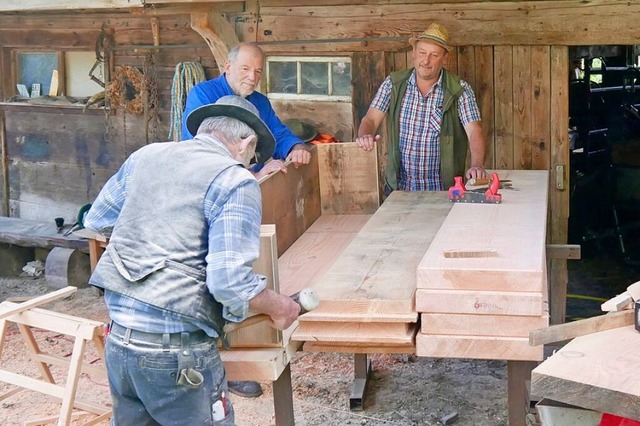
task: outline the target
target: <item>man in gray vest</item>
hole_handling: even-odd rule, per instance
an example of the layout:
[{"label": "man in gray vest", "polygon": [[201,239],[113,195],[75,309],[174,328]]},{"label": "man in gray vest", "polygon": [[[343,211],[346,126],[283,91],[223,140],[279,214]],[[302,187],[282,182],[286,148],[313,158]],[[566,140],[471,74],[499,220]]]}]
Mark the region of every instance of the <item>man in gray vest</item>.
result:
[{"label": "man in gray vest", "polygon": [[109,242],[89,282],[105,290],[105,300],[112,322],[105,349],[105,360],[113,403],[114,425],[170,424],[197,425],[212,424],[235,425],[233,406],[227,397],[228,385],[216,343],[226,321],[238,322],[244,320],[249,312],[269,314],[275,328],[286,329],[297,319],[301,307],[291,299],[266,288],[266,278],[253,273],[252,264],[258,257],[262,209],[260,188],[255,178],[246,168],[255,154],[260,162],[272,157],[274,137],[250,102],[238,96],[227,96],[190,112],[186,122],[195,139],[181,142],[153,143],[134,152],[102,189],[85,219],[85,226],[101,232],[111,232]]},{"label": "man in gray vest", "polygon": [[[381,85],[359,127],[356,143],[365,150],[372,150],[380,137],[376,132],[386,115],[388,155],[385,182],[385,193],[397,189],[409,191],[438,191],[445,190],[454,183],[453,177],[464,175],[468,178],[487,178],[484,164],[486,148],[480,120],[480,115],[473,92],[469,85],[459,77],[443,68],[446,55],[452,47],[449,40],[449,34],[444,26],[433,23],[425,31],[409,40],[413,48],[413,68],[391,73]],[[465,164],[468,148],[471,155],[470,167],[466,168]]]}]

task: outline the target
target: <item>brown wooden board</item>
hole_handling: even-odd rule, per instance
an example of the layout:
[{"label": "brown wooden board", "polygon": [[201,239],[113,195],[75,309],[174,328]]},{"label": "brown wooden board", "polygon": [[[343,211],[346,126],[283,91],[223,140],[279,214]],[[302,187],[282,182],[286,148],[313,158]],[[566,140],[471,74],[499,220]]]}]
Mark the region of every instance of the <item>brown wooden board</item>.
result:
[{"label": "brown wooden board", "polygon": [[511,315],[538,316],[542,315],[545,307],[543,303],[544,298],[541,290],[537,292],[497,291],[417,289],[415,302],[417,312],[489,315]]},{"label": "brown wooden board", "polygon": [[281,293],[290,295],[308,287],[313,287],[315,283],[329,268],[368,220],[371,215],[322,215],[295,242],[278,260]]},{"label": "brown wooden board", "polygon": [[416,276],[416,266],[451,207],[445,192],[408,192],[396,191],[386,200],[315,286],[321,300],[320,307],[305,315],[305,321],[313,321],[316,314],[319,321],[326,321],[329,314],[338,319],[343,313],[346,317],[358,316],[361,321],[378,322],[394,321],[399,316],[411,316],[413,323],[417,318],[414,308],[414,299]]},{"label": "brown wooden board", "polygon": [[490,336],[513,337],[528,337],[531,329],[532,330],[548,326],[548,315],[530,316],[497,315],[460,314],[444,313],[420,313],[421,321],[421,327],[420,332],[424,334],[441,335]]},{"label": "brown wooden board", "polygon": [[365,151],[354,143],[338,143],[322,144],[317,146],[319,171],[321,204],[322,214],[373,214],[379,206],[378,179],[378,171],[375,151]]},{"label": "brown wooden board", "polygon": [[8,243],[28,247],[36,247],[48,249],[52,249],[55,247],[61,247],[79,250],[88,254],[89,251],[88,240],[71,235],[65,237],[62,233],[58,233],[53,218],[48,222],[35,221],[23,219],[4,217],[0,217],[0,242]]},{"label": "brown wooden board", "polygon": [[574,339],[534,369],[531,376],[531,392],[537,396],[597,411],[605,412],[633,419],[640,419],[640,384],[635,373],[640,362],[640,336],[633,326],[626,326],[583,336]]},{"label": "brown wooden board", "polygon": [[431,335],[417,333],[416,338],[416,355],[427,357],[490,359],[526,361],[537,361],[543,359],[543,346],[532,347],[528,343],[528,338],[522,337],[473,336]]},{"label": "brown wooden board", "polygon": [[262,193],[263,213],[262,224],[276,224],[276,229],[278,248],[278,256],[280,256],[315,222],[320,215],[320,204],[318,162],[317,154],[313,148],[311,162],[307,165],[303,165],[297,168],[292,163],[287,167],[288,173],[278,172],[264,180],[260,185]]},{"label": "brown wooden board", "polygon": [[[541,294],[546,285],[545,266],[545,246],[546,234],[548,175],[546,171],[521,171],[499,171],[500,179],[510,179],[517,190],[501,190],[502,202],[498,204],[455,203],[449,214],[425,254],[418,267],[417,287],[422,289],[502,291],[511,292],[537,292]],[[470,251],[495,250],[496,256],[477,258],[448,258],[443,255],[448,250],[464,250]]]},{"label": "brown wooden board", "polygon": [[332,322],[301,322],[292,335],[292,339],[300,341],[325,342],[333,344],[339,342],[352,344],[356,343],[370,345],[381,343],[389,345],[402,345],[412,343],[416,328],[416,324],[404,323],[370,322],[366,323]]},{"label": "brown wooden board", "polygon": [[[253,267],[255,273],[266,276],[267,280],[267,288],[280,293],[278,262],[277,257],[277,249],[275,225],[261,225],[260,246],[260,257],[254,262]],[[257,324],[244,327],[228,334],[229,343],[231,347],[278,347],[283,345],[282,332],[270,326],[268,322],[262,322]]]}]

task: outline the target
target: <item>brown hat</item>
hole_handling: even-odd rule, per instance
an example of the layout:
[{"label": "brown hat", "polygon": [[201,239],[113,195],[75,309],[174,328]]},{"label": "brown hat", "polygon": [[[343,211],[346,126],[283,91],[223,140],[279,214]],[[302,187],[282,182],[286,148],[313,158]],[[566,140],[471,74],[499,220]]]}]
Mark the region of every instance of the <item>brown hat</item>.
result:
[{"label": "brown hat", "polygon": [[421,40],[430,41],[444,48],[447,52],[451,50],[452,46],[450,43],[449,33],[445,26],[436,23],[432,23],[428,28],[418,35],[409,39],[410,46],[415,46],[416,42]]}]

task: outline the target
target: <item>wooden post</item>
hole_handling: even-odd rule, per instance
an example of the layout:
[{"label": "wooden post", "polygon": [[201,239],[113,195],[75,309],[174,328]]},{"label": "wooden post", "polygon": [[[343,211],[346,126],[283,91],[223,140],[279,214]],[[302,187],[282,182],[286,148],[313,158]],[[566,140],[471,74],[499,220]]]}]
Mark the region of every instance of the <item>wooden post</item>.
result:
[{"label": "wooden post", "polygon": [[9,183],[8,160],[8,150],[6,138],[5,118],[5,114],[4,110],[0,110],[0,149],[2,156],[2,205],[0,213],[4,216],[9,216]]},{"label": "wooden post", "polygon": [[222,74],[230,47],[240,43],[233,27],[220,13],[214,12],[191,12],[191,28],[201,35],[208,45]]}]

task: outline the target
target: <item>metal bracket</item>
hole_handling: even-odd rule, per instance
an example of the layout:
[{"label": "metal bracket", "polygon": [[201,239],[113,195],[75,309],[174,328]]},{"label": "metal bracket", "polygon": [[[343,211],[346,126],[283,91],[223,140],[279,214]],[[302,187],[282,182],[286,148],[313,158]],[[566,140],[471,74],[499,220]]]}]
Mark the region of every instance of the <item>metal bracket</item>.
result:
[{"label": "metal bracket", "polygon": [[565,180],[565,165],[556,165],[555,168],[555,185],[556,189],[560,190],[564,190],[566,189]]}]

